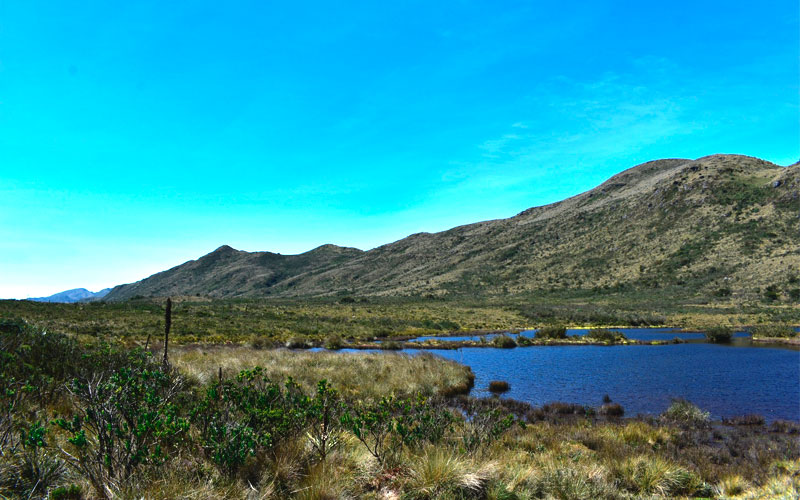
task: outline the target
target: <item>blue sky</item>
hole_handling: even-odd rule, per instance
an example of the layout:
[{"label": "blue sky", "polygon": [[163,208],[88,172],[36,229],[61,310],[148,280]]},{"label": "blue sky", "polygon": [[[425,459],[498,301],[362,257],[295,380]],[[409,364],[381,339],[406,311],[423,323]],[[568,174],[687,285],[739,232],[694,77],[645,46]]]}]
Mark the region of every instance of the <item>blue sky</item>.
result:
[{"label": "blue sky", "polygon": [[504,217],[584,191],[626,168],[651,159],[733,153],[757,156],[784,165],[800,160],[798,5],[797,1],[551,2],[149,2],[0,1],[0,297],[24,298],[79,287],[95,289],[138,280],[227,244],[239,249],[299,253],[327,242],[366,249],[421,231],[436,231],[471,222]]}]

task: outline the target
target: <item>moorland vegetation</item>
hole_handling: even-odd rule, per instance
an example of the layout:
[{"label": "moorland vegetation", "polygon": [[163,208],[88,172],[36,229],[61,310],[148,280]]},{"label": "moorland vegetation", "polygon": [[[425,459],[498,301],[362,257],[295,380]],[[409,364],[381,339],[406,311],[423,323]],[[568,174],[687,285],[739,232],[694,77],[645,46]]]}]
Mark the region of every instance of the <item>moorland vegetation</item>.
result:
[{"label": "moorland vegetation", "polygon": [[677,401],[659,418],[620,419],[621,410],[606,402],[598,409],[556,402],[541,408],[505,399],[474,399],[463,394],[472,382],[468,368],[436,358],[423,359],[401,355],[306,353],[246,350],[238,348],[174,348],[167,365],[160,354],[107,342],[80,343],[74,338],[8,319],[0,324],[0,384],[0,495],[13,498],[385,498],[625,498],[726,497],[759,498],[800,493],[800,449],[797,423],[746,420],[726,426],[711,425],[706,414],[686,401]]}]

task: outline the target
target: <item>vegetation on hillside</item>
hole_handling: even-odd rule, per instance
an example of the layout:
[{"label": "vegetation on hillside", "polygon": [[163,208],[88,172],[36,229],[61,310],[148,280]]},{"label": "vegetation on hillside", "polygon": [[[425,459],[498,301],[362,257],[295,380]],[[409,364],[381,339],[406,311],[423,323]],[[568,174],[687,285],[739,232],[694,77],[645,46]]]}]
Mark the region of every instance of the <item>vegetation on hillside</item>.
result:
[{"label": "vegetation on hillside", "polygon": [[591,290],[605,296],[621,288],[650,292],[677,287],[701,297],[715,296],[738,301],[760,301],[778,304],[798,304],[800,263],[797,213],[800,208],[800,166],[782,167],[749,156],[715,155],[693,160],[656,160],[628,169],[594,189],[558,203],[526,210],[514,217],[476,223],[433,234],[420,233],[366,252],[329,245],[296,256],[282,256],[265,252],[247,253],[224,246],[205,256],[133,284],[116,287],[108,296],[108,300],[187,295],[220,298],[255,297],[424,297],[487,298],[566,290]]}]

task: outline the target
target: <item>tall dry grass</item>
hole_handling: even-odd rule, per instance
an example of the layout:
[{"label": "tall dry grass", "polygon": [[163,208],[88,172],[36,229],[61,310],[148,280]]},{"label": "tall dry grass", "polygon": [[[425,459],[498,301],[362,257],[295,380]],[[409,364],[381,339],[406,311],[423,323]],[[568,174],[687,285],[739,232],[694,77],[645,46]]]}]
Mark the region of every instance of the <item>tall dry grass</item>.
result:
[{"label": "tall dry grass", "polygon": [[390,394],[403,394],[449,392],[459,388],[466,389],[470,387],[473,375],[469,367],[425,353],[414,355],[399,353],[353,353],[294,351],[285,349],[273,350],[255,350],[244,347],[209,346],[177,349],[172,356],[173,364],[186,375],[204,384],[217,378],[221,367],[224,377],[233,377],[242,370],[260,366],[264,369],[268,377],[274,380],[283,380],[290,376],[307,391],[313,391],[319,380],[326,379],[346,397],[377,398]]}]

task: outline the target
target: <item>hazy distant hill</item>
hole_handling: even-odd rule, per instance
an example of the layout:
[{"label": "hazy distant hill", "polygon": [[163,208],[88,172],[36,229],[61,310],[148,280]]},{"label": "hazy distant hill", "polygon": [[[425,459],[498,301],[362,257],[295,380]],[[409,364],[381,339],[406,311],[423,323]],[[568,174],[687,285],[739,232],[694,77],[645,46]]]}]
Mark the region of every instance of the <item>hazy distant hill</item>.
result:
[{"label": "hazy distant hill", "polygon": [[755,158],[736,155],[713,155],[696,160],[668,159],[648,162],[623,171],[596,188],[555,204],[531,208],[511,218],[474,223],[438,233],[420,233],[366,252],[327,245],[300,255],[287,256],[265,252],[247,253],[224,246],[205,256],[129,285],[117,286],[106,300],[124,300],[135,296],[202,295],[217,297],[258,296],[305,296],[339,294],[370,295],[416,295],[507,294],[539,289],[613,288],[621,285],[646,288],[680,285],[714,294],[753,294],[770,285],[793,286],[800,271],[800,166],[783,167]]},{"label": "hazy distant hill", "polygon": [[103,298],[111,291],[111,288],[107,288],[97,292],[93,292],[89,291],[84,288],[78,288],[57,293],[48,297],[29,298],[26,300],[41,302],[49,302],[70,303]]}]

